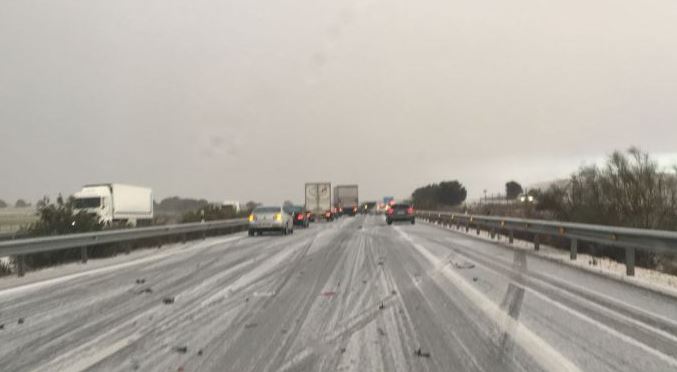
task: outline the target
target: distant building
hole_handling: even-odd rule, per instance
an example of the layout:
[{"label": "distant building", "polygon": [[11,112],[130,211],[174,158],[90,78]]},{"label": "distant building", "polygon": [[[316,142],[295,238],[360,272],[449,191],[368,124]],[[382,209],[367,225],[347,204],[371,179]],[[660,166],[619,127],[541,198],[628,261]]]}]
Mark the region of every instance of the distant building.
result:
[{"label": "distant building", "polygon": [[234,209],[236,213],[240,211],[240,202],[238,201],[224,201],[222,204],[223,207],[230,207]]}]

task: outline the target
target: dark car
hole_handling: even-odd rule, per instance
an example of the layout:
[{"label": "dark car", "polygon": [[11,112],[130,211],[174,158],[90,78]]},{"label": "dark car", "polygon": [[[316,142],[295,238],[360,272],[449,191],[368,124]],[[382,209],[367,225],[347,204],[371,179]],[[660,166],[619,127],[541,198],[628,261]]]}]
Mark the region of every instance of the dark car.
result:
[{"label": "dark car", "polygon": [[357,215],[358,211],[358,207],[356,206],[347,206],[345,207],[340,207],[338,208],[338,212],[340,216],[349,216],[353,217]]},{"label": "dark car", "polygon": [[305,207],[299,206],[294,206],[289,208],[293,218],[293,222],[295,226],[308,227],[310,223],[309,213],[305,209]]},{"label": "dark car", "polygon": [[400,221],[409,222],[412,224],[415,224],[415,220],[414,209],[412,205],[406,204],[393,204],[387,209],[386,216],[386,221],[389,226],[394,222]]}]

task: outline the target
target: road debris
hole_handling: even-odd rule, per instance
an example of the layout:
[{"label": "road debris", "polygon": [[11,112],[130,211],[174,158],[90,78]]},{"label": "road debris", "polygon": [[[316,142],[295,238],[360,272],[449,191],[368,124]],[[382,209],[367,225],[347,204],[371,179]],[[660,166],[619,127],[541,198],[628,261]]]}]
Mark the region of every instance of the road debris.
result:
[{"label": "road debris", "polygon": [[17,322],[19,324],[24,324],[24,320],[25,322],[24,318],[19,318]]},{"label": "road debris", "polygon": [[175,302],[175,298],[173,297],[164,297],[162,301],[164,305],[174,304]]},{"label": "road debris", "polygon": [[201,349],[199,349],[197,354],[198,356],[202,356],[203,354],[203,350]]},{"label": "road debris", "polygon": [[450,261],[457,269],[471,269],[475,268],[475,265],[471,263],[467,262],[463,262],[461,263]]},{"label": "road debris", "polygon": [[379,310],[384,310],[385,308],[384,302],[382,301],[379,306]]},{"label": "road debris", "polygon": [[423,358],[430,358],[431,356],[432,355],[428,352],[423,352],[421,347],[420,347],[415,351],[415,355],[418,357]]},{"label": "road debris", "polygon": [[186,346],[175,346],[173,349],[173,351],[181,354],[184,354],[188,352],[188,347]]}]

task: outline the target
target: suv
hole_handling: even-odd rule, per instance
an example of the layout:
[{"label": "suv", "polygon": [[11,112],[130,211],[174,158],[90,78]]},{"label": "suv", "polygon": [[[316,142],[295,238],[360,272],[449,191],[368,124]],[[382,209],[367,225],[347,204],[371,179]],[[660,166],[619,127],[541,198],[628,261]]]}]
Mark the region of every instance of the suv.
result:
[{"label": "suv", "polygon": [[415,224],[415,220],[414,209],[412,205],[406,204],[393,204],[387,209],[386,216],[386,221],[389,226],[395,221],[405,221]]}]

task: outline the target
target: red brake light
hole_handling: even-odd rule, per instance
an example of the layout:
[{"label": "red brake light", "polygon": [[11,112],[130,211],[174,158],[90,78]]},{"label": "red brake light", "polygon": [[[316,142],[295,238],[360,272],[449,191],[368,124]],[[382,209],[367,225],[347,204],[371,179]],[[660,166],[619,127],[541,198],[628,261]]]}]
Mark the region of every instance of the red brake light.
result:
[{"label": "red brake light", "polygon": [[387,214],[390,215],[392,215],[394,213],[394,209],[392,208],[388,208],[387,210]]},{"label": "red brake light", "polygon": [[298,214],[297,219],[298,220],[302,220],[304,219],[304,215],[302,214]]},{"label": "red brake light", "polygon": [[409,207],[407,210],[407,213],[411,215],[412,214],[414,214],[414,211],[413,207]]}]

